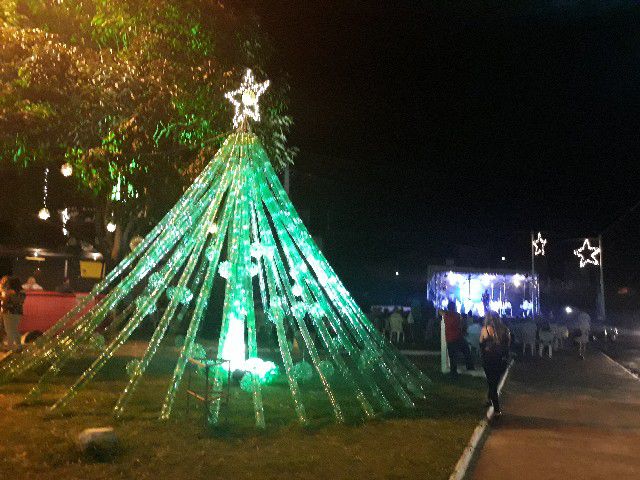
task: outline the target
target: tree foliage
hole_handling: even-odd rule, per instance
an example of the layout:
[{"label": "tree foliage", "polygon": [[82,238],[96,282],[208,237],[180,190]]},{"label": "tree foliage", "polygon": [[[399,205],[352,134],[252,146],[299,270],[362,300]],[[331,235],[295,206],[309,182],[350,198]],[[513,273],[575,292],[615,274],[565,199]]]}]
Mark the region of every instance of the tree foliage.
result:
[{"label": "tree foliage", "polygon": [[[119,226],[115,243],[123,242],[145,222],[155,221],[176,199],[218,147],[230,128],[231,109],[222,94],[236,85],[245,67],[250,65],[260,77],[268,69],[271,52],[251,11],[236,2],[203,0],[0,0],[0,160],[26,166],[38,163],[58,168],[64,161],[72,164],[79,187],[91,193],[104,223],[114,215]],[[287,83],[278,79],[263,103],[263,122],[255,128],[273,161],[279,168],[291,162],[296,151],[285,144],[291,121],[286,109]]]}]

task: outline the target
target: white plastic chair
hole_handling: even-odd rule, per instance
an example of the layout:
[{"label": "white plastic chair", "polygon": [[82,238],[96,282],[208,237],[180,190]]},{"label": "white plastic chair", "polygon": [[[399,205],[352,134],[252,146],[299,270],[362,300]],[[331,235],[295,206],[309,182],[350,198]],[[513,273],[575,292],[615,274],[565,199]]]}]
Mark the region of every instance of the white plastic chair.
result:
[{"label": "white plastic chair", "polygon": [[400,341],[404,342],[405,334],[404,334],[402,317],[396,315],[392,315],[389,320],[390,339],[393,343],[395,337],[395,343],[399,343]]},{"label": "white plastic chair", "polygon": [[404,342],[405,336],[404,331],[402,330],[396,330],[392,329],[390,334],[390,338],[392,343],[397,343]]}]

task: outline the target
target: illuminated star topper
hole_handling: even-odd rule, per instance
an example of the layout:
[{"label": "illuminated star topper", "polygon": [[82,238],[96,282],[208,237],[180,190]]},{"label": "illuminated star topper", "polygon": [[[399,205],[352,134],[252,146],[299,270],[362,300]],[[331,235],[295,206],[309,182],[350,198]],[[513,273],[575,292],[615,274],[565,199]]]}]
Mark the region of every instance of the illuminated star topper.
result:
[{"label": "illuminated star topper", "polygon": [[534,248],[534,252],[535,256],[541,255],[544,256],[545,254],[545,248],[547,241],[546,239],[542,238],[541,232],[538,232],[537,239],[532,242]]},{"label": "illuminated star topper", "polygon": [[581,248],[574,250],[574,254],[579,257],[580,261],[580,268],[584,268],[588,264],[599,265],[599,260],[597,257],[600,253],[600,247],[592,247],[590,244],[589,239],[585,239],[583,244]]},{"label": "illuminated star topper", "polygon": [[239,88],[233,91],[226,93],[225,96],[235,107],[235,112],[233,120],[233,124],[236,128],[244,122],[249,117],[256,121],[260,121],[259,104],[259,97],[263,94],[270,84],[269,79],[261,83],[256,83],[252,71],[247,68],[242,82]]}]

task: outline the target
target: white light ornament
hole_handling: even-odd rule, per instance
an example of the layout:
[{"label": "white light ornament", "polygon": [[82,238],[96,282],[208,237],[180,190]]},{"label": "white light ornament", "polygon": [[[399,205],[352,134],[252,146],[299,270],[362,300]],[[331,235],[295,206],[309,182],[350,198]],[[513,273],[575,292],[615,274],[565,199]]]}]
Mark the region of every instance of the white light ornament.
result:
[{"label": "white light ornament", "polygon": [[69,232],[67,228],[67,224],[70,218],[70,214],[68,210],[68,208],[66,208],[60,212],[62,224],[62,229],[63,235],[68,236]]},{"label": "white light ornament", "polygon": [[547,240],[542,237],[541,232],[538,232],[537,238],[532,243],[532,244],[534,248],[534,255],[536,256],[540,255],[544,256],[545,254],[545,247],[547,243]]},{"label": "white light ornament", "polygon": [[231,274],[232,264],[228,261],[224,261],[219,264],[218,270],[219,274],[219,275],[227,280],[230,278]]},{"label": "white light ornament", "polygon": [[48,178],[49,168],[45,168],[44,172],[43,193],[43,207],[38,211],[38,216],[41,220],[45,221],[49,219],[51,215],[49,209],[47,208],[48,188]]},{"label": "white light ornament", "polygon": [[69,177],[71,176],[73,172],[73,168],[71,164],[67,162],[62,165],[60,170],[61,174],[65,177]]},{"label": "white light ornament", "polygon": [[247,68],[242,82],[239,88],[233,91],[226,93],[225,96],[235,107],[235,112],[233,120],[233,124],[236,128],[245,122],[247,118],[251,118],[255,121],[260,121],[259,102],[259,98],[266,90],[270,83],[268,79],[260,83],[256,83],[252,71]]},{"label": "white light ornament", "polygon": [[581,248],[574,250],[574,255],[578,256],[580,260],[580,268],[584,268],[588,264],[599,265],[599,260],[598,256],[600,253],[600,247],[591,247],[589,239],[585,239]]},{"label": "white light ornament", "polygon": [[297,297],[301,297],[303,294],[303,289],[301,285],[296,283],[296,284],[293,285],[291,290],[293,295]]},{"label": "white light ornament", "polygon": [[38,216],[40,219],[45,221],[49,219],[51,215],[47,207],[44,207],[40,209],[38,213]]}]

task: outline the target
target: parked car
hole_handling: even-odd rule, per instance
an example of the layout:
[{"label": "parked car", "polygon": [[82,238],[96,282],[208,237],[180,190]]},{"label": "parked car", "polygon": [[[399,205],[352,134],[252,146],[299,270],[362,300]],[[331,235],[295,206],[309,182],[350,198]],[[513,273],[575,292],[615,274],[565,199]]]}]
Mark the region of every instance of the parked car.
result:
[{"label": "parked car", "polygon": [[590,340],[597,342],[603,342],[603,343],[616,341],[618,336],[618,330],[616,327],[609,325],[596,323],[591,325],[590,332]]}]

